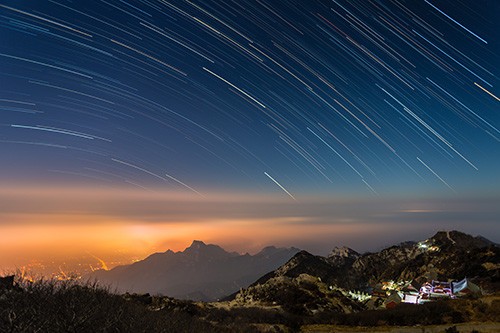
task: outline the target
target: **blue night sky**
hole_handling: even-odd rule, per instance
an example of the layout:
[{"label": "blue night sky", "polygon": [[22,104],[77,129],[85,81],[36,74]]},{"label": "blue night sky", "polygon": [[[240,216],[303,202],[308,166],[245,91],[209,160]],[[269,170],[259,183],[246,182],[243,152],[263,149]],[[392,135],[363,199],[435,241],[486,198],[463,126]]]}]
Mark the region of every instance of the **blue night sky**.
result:
[{"label": "blue night sky", "polygon": [[[498,63],[500,2],[493,0],[354,0],[282,1],[248,0],[194,1],[113,0],[0,1],[0,181],[12,188],[23,187],[80,186],[128,191],[170,191],[209,200],[217,193],[247,193],[255,197],[270,196],[293,205],[318,197],[325,203],[330,198],[361,198],[386,203],[393,198],[439,198],[444,201],[470,198],[491,208],[499,205],[500,125]],[[498,209],[486,217],[488,224],[478,231],[484,233],[499,225]],[[336,213],[330,211],[322,220]]]}]

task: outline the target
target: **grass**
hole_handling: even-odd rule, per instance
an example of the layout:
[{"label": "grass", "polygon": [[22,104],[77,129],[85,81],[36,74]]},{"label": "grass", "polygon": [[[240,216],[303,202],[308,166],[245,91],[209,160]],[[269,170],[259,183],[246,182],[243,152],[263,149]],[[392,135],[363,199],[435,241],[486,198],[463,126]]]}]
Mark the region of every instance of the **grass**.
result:
[{"label": "grass", "polygon": [[75,281],[39,280],[32,282],[19,279],[15,288],[0,288],[0,332],[138,332],[230,332],[230,329],[216,327],[210,323],[198,318],[182,307],[178,310],[167,307],[154,309],[139,301],[132,299],[127,300],[123,296],[112,294],[106,289],[91,283],[82,284]]}]

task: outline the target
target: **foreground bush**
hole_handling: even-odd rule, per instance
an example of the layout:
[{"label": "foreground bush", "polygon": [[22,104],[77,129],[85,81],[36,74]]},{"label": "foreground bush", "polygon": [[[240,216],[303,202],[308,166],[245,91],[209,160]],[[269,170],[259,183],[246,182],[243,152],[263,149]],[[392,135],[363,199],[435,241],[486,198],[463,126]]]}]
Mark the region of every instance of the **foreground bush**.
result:
[{"label": "foreground bush", "polygon": [[154,311],[143,304],[137,302],[125,300],[122,296],[112,294],[104,288],[91,284],[82,285],[76,282],[70,281],[39,280],[34,282],[22,281],[13,286],[0,288],[0,332],[137,332],[228,332],[229,330],[214,327],[209,323],[196,318],[185,312],[168,309]]}]

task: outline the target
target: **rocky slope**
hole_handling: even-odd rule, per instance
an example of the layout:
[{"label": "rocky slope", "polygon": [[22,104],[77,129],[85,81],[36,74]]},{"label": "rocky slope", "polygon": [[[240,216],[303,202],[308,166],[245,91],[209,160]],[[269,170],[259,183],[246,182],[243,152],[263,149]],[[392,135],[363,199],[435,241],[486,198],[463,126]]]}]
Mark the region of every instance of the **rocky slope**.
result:
[{"label": "rocky slope", "polygon": [[236,294],[232,305],[259,306],[267,307],[274,306],[278,306],[287,312],[299,315],[313,315],[319,312],[328,312],[349,313],[356,312],[362,309],[361,305],[347,297],[337,290],[333,290],[319,278],[304,273],[294,277],[280,276],[274,277],[261,284],[257,283],[243,290]]},{"label": "rocky slope", "polygon": [[[456,231],[447,232],[443,231],[426,240],[417,243],[409,242],[387,248],[377,253],[366,253],[361,255],[349,248],[335,248],[328,257],[316,256],[302,250],[286,263],[274,271],[262,277],[248,288],[230,297],[241,302],[267,301],[282,306],[288,306],[289,294],[294,293],[296,299],[304,298],[308,311],[321,308],[331,310],[323,302],[328,299],[332,307],[340,312],[347,312],[357,309],[346,301],[344,295],[334,292],[337,287],[347,290],[367,291],[372,286],[382,281],[412,281],[418,285],[433,279],[447,281],[451,279],[459,280],[466,277],[476,282],[486,291],[500,291],[500,247],[482,237],[475,237]],[[309,282],[315,281],[316,287],[304,287],[304,276],[309,277]],[[316,304],[311,300],[316,296]],[[326,290],[321,284],[328,286]]]},{"label": "rocky slope", "polygon": [[293,248],[285,248],[267,247],[255,255],[232,253],[227,252],[219,246],[207,244],[200,241],[194,241],[191,246],[180,252],[167,251],[163,253],[157,253],[131,265],[117,267],[109,271],[98,270],[86,278],[96,280],[102,285],[108,285],[120,292],[149,293],[153,295],[158,294],[184,299],[211,301],[232,293],[248,285],[264,274],[275,269],[286,262],[300,250]]},{"label": "rocky slope", "polygon": [[[350,276],[347,285],[352,288],[361,287],[363,283],[373,284],[381,280],[413,280],[419,284],[432,279],[439,280],[460,279],[467,277],[481,281],[486,285],[496,284],[500,276],[499,267],[494,268],[500,261],[500,249],[497,245],[482,237],[474,237],[458,231],[440,231],[429,239],[415,244],[404,244],[388,248],[376,253],[366,254],[357,259],[350,268]],[[342,278],[336,280],[342,283]]]}]

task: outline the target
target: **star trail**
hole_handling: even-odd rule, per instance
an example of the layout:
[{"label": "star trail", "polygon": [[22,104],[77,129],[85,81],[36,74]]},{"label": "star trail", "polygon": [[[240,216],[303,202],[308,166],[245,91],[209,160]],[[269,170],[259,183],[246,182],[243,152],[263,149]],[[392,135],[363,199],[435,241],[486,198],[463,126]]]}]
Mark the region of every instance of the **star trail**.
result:
[{"label": "star trail", "polygon": [[187,191],[209,196],[212,189],[247,189],[288,195],[294,199],[311,192],[376,194],[410,190],[414,187],[435,191],[462,190],[463,178],[472,178],[477,186],[490,187],[492,179],[498,183],[499,150],[498,65],[498,3],[494,1],[277,1],[250,0],[246,1],[68,1],[59,0],[30,2],[4,1],[0,4],[0,85],[2,179],[96,182],[106,186],[120,185]]},{"label": "star trail", "polygon": [[400,241],[425,239],[439,230],[459,230],[500,242],[500,150],[499,33],[500,2],[496,0],[281,0],[46,0],[28,1],[0,0],[0,254],[0,270],[23,268],[57,267],[76,267],[126,264],[155,252],[185,249],[195,238],[239,252],[255,252],[268,245],[295,246],[324,256],[336,245],[346,245],[359,251],[372,251]]}]

